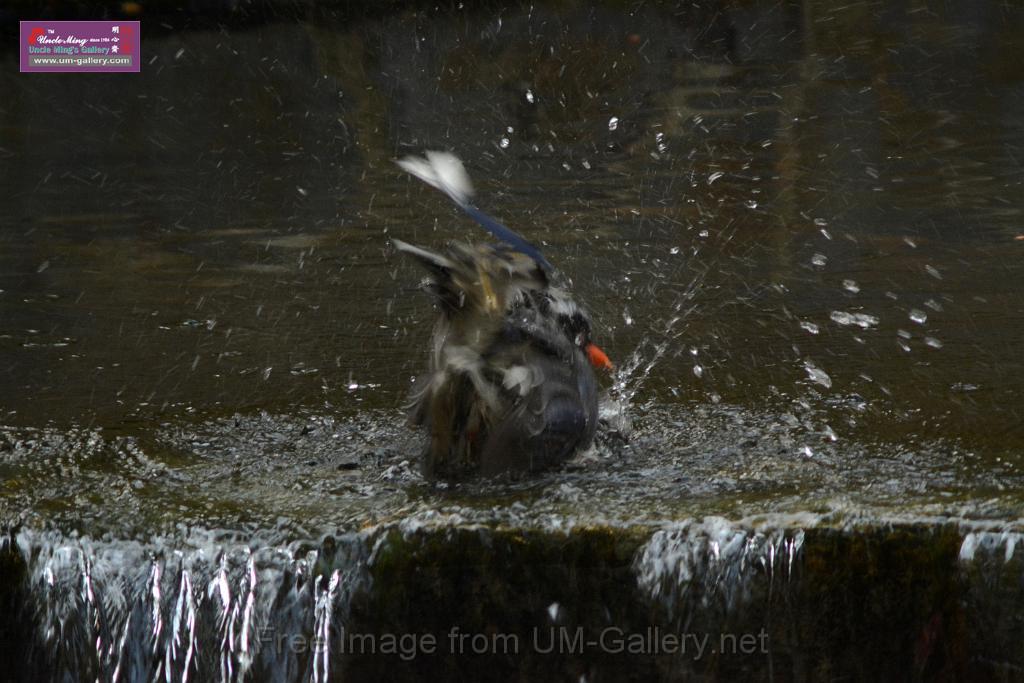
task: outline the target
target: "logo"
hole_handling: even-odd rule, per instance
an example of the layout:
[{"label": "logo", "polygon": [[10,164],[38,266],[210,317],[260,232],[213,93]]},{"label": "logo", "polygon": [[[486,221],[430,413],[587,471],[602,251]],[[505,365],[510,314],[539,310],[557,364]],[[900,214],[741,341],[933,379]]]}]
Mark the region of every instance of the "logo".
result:
[{"label": "logo", "polygon": [[55,72],[139,72],[141,65],[140,34],[140,21],[21,21],[20,71],[26,73]]}]

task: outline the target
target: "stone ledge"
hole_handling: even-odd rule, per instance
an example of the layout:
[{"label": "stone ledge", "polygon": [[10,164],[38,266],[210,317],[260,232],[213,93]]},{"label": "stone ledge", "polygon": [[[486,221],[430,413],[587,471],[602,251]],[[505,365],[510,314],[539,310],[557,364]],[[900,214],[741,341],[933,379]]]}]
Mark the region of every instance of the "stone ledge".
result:
[{"label": "stone ledge", "polygon": [[[247,592],[254,596],[248,635],[251,656],[234,664],[248,668],[252,680],[300,679],[326,662],[332,680],[613,680],[752,680],[1024,678],[1024,623],[1024,562],[1015,550],[1019,532],[970,530],[953,523],[867,523],[848,528],[759,526],[713,518],[661,528],[595,526],[556,530],[401,521],[308,544],[259,549],[211,544],[193,552],[169,545],[161,548],[20,532],[2,555],[4,620],[0,620],[0,639],[9,652],[25,653],[12,670],[32,679],[73,671],[82,678],[102,673],[113,661],[100,662],[90,643],[124,633],[98,633],[89,623],[123,624],[125,613],[152,614],[153,594],[144,557],[158,566],[165,585],[158,611],[165,615],[161,641],[141,626],[134,666],[185,666],[183,642],[196,642],[198,655],[186,666],[215,676],[222,659],[225,616],[214,590],[219,585],[240,607]],[[173,613],[182,603],[180,586],[187,586],[194,605],[194,630],[178,632]],[[66,642],[56,650],[41,637],[59,613]],[[63,604],[44,584],[46,568],[71,591]],[[91,609],[73,592],[87,584],[98,596]],[[328,633],[329,657],[314,651],[314,633]],[[139,559],[140,563],[111,564],[111,557]],[[91,567],[87,583],[74,567]]]}]

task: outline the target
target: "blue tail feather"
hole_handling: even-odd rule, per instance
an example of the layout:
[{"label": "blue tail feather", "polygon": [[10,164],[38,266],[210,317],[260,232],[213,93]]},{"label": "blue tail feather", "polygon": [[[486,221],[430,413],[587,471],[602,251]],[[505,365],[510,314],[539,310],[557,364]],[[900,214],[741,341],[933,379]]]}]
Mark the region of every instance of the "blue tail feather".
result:
[{"label": "blue tail feather", "polygon": [[546,271],[554,270],[551,264],[546,260],[537,247],[530,243],[517,233],[480,210],[471,203],[473,191],[469,178],[460,160],[454,155],[447,152],[427,151],[423,158],[411,156],[401,159],[396,162],[403,169],[421,180],[445,193],[467,214],[498,239],[531,258]]},{"label": "blue tail feather", "polygon": [[476,221],[496,238],[531,258],[545,270],[549,271],[553,269],[551,265],[542,254],[539,249],[514,231],[483,212],[473,205],[468,203],[458,203],[464,212]]}]

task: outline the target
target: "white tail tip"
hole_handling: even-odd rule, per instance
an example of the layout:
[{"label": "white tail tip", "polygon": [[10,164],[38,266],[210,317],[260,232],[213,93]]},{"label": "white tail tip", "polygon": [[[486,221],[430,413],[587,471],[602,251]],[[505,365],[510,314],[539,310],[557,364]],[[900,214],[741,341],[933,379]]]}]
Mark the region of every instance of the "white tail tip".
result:
[{"label": "white tail tip", "polygon": [[424,158],[409,156],[401,159],[396,162],[403,170],[445,193],[460,205],[468,204],[473,194],[473,189],[468,175],[460,159],[453,154],[447,152],[427,151]]}]

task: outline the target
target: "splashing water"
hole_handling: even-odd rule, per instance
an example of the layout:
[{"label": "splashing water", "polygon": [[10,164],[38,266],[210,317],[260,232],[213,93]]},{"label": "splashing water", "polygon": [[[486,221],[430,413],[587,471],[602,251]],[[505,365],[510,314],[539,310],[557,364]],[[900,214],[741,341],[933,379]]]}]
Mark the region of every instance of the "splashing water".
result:
[{"label": "splashing water", "polygon": [[[614,429],[628,435],[631,428],[628,412],[635,398],[654,371],[663,361],[683,355],[689,349],[694,358],[691,368],[692,376],[699,380],[708,377],[710,368],[708,362],[697,362],[698,348],[683,343],[691,319],[712,306],[711,302],[702,300],[701,296],[708,276],[716,270],[715,265],[724,258],[726,247],[736,235],[738,224],[731,224],[716,234],[716,239],[709,242],[695,240],[689,247],[689,268],[694,272],[675,295],[668,318],[656,324],[636,321],[628,306],[623,307],[622,314],[627,327],[640,325],[649,330],[636,346],[625,362],[618,364],[611,387],[600,409],[600,418]],[[716,249],[706,262],[698,262],[698,258],[707,249]],[[705,228],[696,235],[703,240],[711,235]],[[668,252],[675,257],[682,251],[677,247],[671,247]],[[735,305],[735,301],[715,302],[720,307]],[[712,182],[725,174],[717,171],[708,182]],[[712,400],[718,402],[717,394],[710,392]]]}]

